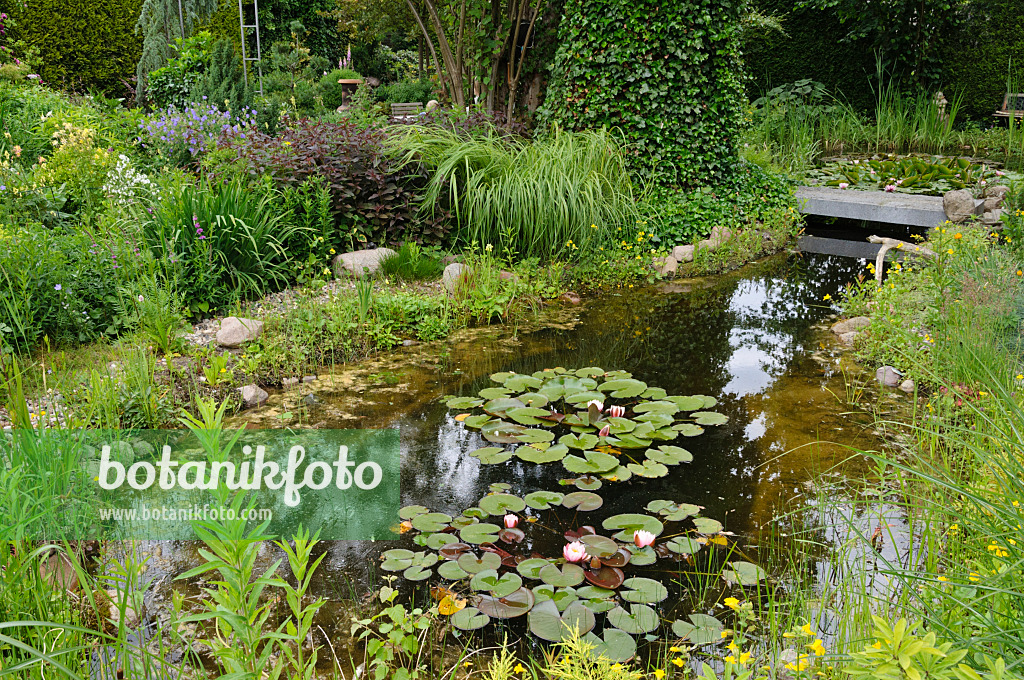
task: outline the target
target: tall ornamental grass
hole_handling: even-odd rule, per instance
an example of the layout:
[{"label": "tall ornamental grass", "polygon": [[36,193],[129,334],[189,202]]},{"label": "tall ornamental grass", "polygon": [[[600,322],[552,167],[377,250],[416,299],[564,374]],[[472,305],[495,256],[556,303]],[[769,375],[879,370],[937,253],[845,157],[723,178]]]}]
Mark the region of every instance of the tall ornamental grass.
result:
[{"label": "tall ornamental grass", "polygon": [[606,238],[624,223],[635,223],[637,194],[626,168],[621,149],[608,131],[565,132],[556,130],[552,136],[528,142],[499,136],[495,130],[470,137],[449,131],[409,125],[396,133],[389,143],[403,154],[404,163],[420,162],[432,172],[421,211],[428,215],[450,208],[456,224],[458,242],[468,245],[491,246],[510,256],[549,258],[584,247]]}]

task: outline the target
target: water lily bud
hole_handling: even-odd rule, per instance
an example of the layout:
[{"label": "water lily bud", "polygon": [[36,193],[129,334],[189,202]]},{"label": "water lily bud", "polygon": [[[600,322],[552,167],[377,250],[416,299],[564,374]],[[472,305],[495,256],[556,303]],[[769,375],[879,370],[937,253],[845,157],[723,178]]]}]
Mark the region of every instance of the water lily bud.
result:
[{"label": "water lily bud", "polygon": [[651,532],[644,530],[637,530],[634,534],[634,542],[637,547],[642,548],[653,545],[656,536]]},{"label": "water lily bud", "polygon": [[518,516],[511,514],[506,514],[504,517],[504,524],[506,528],[511,529],[516,527],[519,522]]},{"label": "water lily bud", "polygon": [[609,425],[605,425],[598,433],[600,437],[608,437],[610,433],[610,427]]},{"label": "water lily bud", "polygon": [[617,405],[609,406],[609,417],[623,417],[625,413],[625,407]]}]

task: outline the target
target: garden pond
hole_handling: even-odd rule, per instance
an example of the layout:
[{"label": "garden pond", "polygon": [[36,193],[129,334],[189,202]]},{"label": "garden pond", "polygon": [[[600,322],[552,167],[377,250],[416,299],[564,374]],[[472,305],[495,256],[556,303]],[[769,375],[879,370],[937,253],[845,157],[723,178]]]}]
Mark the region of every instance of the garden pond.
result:
[{"label": "garden pond", "polygon": [[[266,407],[238,415],[232,424],[263,428],[310,425],[335,428],[398,428],[401,432],[403,532],[394,542],[330,542],[312,592],[332,600],[320,612],[320,624],[339,654],[355,614],[351,603],[374,591],[389,570],[412,578],[398,580],[422,602],[426,585],[446,584],[454,598],[477,591],[496,601],[470,606],[455,628],[471,629],[494,622],[528,628],[544,639],[543,616],[519,618],[502,609],[508,599],[529,598],[520,604],[544,613],[557,624],[573,613],[588,631],[603,613],[633,636],[658,632],[644,617],[653,609],[681,636],[700,625],[687,615],[708,611],[729,590],[742,591],[743,568],[755,568],[746,585],[772,582],[781,565],[771,564],[793,523],[775,518],[796,508],[820,505],[822,482],[834,500],[849,492],[847,481],[871,478],[871,465],[854,450],[875,450],[882,445],[858,399],[870,404],[876,396],[864,372],[847,358],[827,325],[835,311],[828,300],[864,271],[862,260],[794,253],[778,255],[723,276],[619,289],[573,306],[545,308],[535,327],[470,329],[442,342],[408,347],[274,394]],[[509,384],[511,375],[540,375],[546,389],[554,378],[644,383],[648,402],[664,403],[674,395],[702,395],[693,406],[684,400],[659,419],[651,406],[648,422],[675,428],[686,437],[651,444],[658,452],[595,445],[585,428],[574,428],[568,451],[535,461],[507,454],[517,449],[481,435],[481,402],[503,397],[502,388],[527,402],[538,383]],[[196,546],[189,543],[149,544],[147,576],[156,584],[147,599],[159,611],[171,588],[198,596],[197,584],[173,579],[199,562]],[[587,565],[586,581],[563,565],[562,547],[571,539],[581,539],[606,562]],[[506,511],[526,519],[508,535],[467,537],[465,523],[501,522]],[[869,531],[881,517],[851,497],[843,512],[850,530]],[[583,448],[610,451],[634,472],[620,480]],[[663,532],[655,549],[628,549],[637,528]],[[828,581],[835,569],[823,555],[811,576]],[[884,394],[876,405],[897,409],[904,395]],[[260,556],[268,564],[281,556],[269,543]],[[839,521],[819,539],[842,540]],[[597,428],[616,418],[589,410]],[[499,559],[487,557],[478,545],[493,542]],[[608,648],[622,649],[604,624]],[[614,390],[606,390],[605,410],[617,401]],[[536,569],[516,569],[516,562],[529,558]],[[559,423],[555,437],[569,432],[568,421]],[[483,497],[496,494],[507,500],[481,503]],[[644,401],[625,386],[620,395]],[[587,418],[587,405],[580,401],[578,417]],[[534,424],[528,408],[519,421]],[[541,441],[539,453],[557,444]],[[538,575],[550,562],[549,579]],[[681,530],[669,520],[688,522]]]}]

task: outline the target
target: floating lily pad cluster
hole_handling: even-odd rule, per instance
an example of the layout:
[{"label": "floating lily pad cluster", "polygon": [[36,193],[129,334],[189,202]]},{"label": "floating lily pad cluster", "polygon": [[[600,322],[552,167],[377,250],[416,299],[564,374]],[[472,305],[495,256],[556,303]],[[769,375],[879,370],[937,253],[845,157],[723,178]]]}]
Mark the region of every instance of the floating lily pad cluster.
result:
[{"label": "floating lily pad cluster", "polygon": [[[668,598],[669,590],[657,580],[636,573],[660,560],[682,560],[702,550],[725,544],[720,522],[699,516],[700,506],[666,500],[651,501],[642,513],[619,514],[604,519],[598,527],[574,522],[568,530],[559,521],[572,509],[575,519],[604,505],[600,495],[587,491],[561,492],[537,491],[522,497],[509,493],[510,485],[498,483],[475,506],[454,517],[419,505],[402,508],[400,533],[412,533],[419,550],[393,549],[382,554],[382,568],[422,582],[435,574],[449,583],[440,589],[442,596],[441,612],[450,614],[453,627],[468,631],[483,628],[493,621],[526,617],[530,632],[543,640],[559,641],[575,631],[593,644],[597,653],[621,662],[635,655],[637,635],[651,634],[663,625],[657,606]],[[689,621],[674,621],[672,632],[699,645],[711,642],[723,627],[719,621],[703,615],[692,615]],[[744,562],[731,562],[728,567],[733,583],[753,585],[766,576],[757,566]],[[585,551],[585,555],[571,555],[566,546]]]},{"label": "floating lily pad cluster", "polygon": [[547,369],[529,375],[505,372],[490,376],[495,385],[481,390],[478,397],[451,397],[446,406],[462,411],[480,409],[482,413],[460,413],[457,417],[467,428],[478,430],[487,441],[499,445],[480,448],[469,454],[486,464],[500,464],[513,458],[537,464],[560,462],[578,488],[592,490],[600,488],[603,481],[626,481],[635,476],[649,478],[667,476],[669,467],[693,460],[692,454],[684,448],[665,443],[684,437],[700,436],[706,427],[725,424],[729,417],[709,410],[717,403],[715,398],[703,395],[669,396],[663,388],[651,387],[624,371],[606,371],[595,366],[572,371],[562,368]]}]

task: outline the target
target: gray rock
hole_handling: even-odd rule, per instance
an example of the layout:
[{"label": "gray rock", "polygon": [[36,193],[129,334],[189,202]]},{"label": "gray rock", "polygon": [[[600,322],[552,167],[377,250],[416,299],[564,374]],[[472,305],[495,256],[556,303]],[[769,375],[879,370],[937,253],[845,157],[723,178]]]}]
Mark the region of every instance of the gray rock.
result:
[{"label": "gray rock", "polygon": [[581,298],[576,292],[572,291],[568,291],[559,296],[558,300],[564,303],[572,305],[577,305],[581,304]]},{"label": "gray rock", "polygon": [[695,249],[706,250],[714,250],[719,245],[717,241],[710,239],[705,239],[698,242]]},{"label": "gray rock", "polygon": [[832,332],[838,335],[842,335],[850,332],[854,332],[862,330],[870,325],[871,321],[869,317],[863,316],[858,316],[838,322],[831,327]]},{"label": "gray rock", "polygon": [[255,384],[252,384],[237,388],[241,395],[244,408],[251,408],[259,406],[266,402],[270,398],[267,392]]},{"label": "gray rock", "polygon": [[286,388],[290,388],[296,386],[299,382],[299,378],[295,377],[287,377],[282,379],[282,387]]},{"label": "gray rock", "polygon": [[307,406],[319,406],[322,402],[314,393],[310,393],[303,396],[302,403]]},{"label": "gray rock", "polygon": [[419,341],[412,339],[404,339],[401,345],[407,347],[419,345],[420,343]]},{"label": "gray rock", "polygon": [[859,333],[855,331],[850,331],[839,335],[839,339],[846,345],[851,346],[853,345]]},{"label": "gray rock", "polygon": [[712,230],[711,234],[708,239],[714,243],[713,247],[717,247],[731,238],[733,234],[727,227],[715,226]]},{"label": "gray rock", "polygon": [[1003,203],[1003,197],[989,197],[984,199],[983,206],[983,212],[990,212],[1001,208]]},{"label": "gray rock", "polygon": [[303,376],[302,381],[304,383],[310,383],[315,381],[318,379],[317,376],[313,375]]},{"label": "gray rock", "polygon": [[460,263],[452,263],[445,267],[442,277],[442,283],[449,294],[454,294],[455,290],[461,283],[471,272],[470,268]]},{"label": "gray rock", "polygon": [[954,223],[958,223],[962,222],[975,213],[975,203],[972,193],[966,189],[960,189],[946,192],[943,197],[943,208],[947,218]]},{"label": "gray rock", "polygon": [[987,186],[983,195],[987,198],[996,198],[1003,199],[1009,188],[1007,185],[998,184]]},{"label": "gray rock", "polygon": [[682,245],[673,247],[672,256],[678,263],[691,262],[694,257],[695,246],[691,245]]},{"label": "gray rock", "polygon": [[883,366],[876,370],[876,380],[883,385],[890,387],[897,387],[902,381],[902,376],[896,369],[891,366]]},{"label": "gray rock", "polygon": [[987,226],[993,226],[999,223],[1002,218],[1002,209],[997,208],[997,209],[983,213],[980,222]]},{"label": "gray rock", "polygon": [[336,277],[340,278],[347,275],[351,275],[357,278],[373,274],[379,269],[381,261],[395,254],[394,250],[387,248],[377,248],[348,252],[337,255],[332,262],[332,267]]},{"label": "gray rock", "polygon": [[904,392],[909,393],[914,393],[916,386],[914,381],[908,378],[899,384],[899,389]]},{"label": "gray rock", "polygon": [[667,278],[674,276],[677,272],[678,264],[677,260],[673,257],[657,257],[659,258],[654,258],[653,265],[658,274]]},{"label": "gray rock", "polygon": [[221,321],[220,329],[217,331],[216,338],[219,345],[229,348],[236,348],[247,342],[257,339],[263,331],[264,323],[260,320],[235,317],[227,317]]}]

